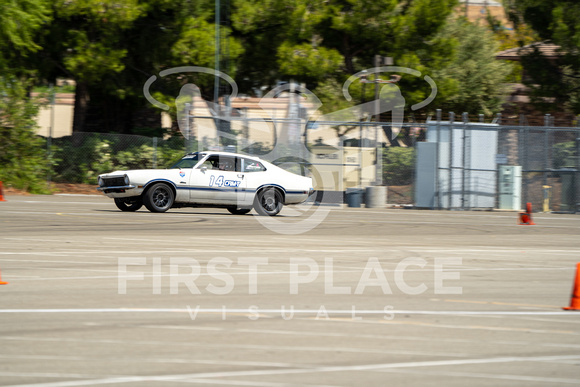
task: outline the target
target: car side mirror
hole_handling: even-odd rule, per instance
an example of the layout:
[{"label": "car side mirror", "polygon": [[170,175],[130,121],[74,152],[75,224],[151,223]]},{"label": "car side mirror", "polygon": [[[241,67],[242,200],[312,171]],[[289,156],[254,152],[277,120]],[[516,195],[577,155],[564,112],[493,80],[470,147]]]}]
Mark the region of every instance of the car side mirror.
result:
[{"label": "car side mirror", "polygon": [[200,169],[202,173],[205,173],[207,170],[207,166],[201,166]]}]

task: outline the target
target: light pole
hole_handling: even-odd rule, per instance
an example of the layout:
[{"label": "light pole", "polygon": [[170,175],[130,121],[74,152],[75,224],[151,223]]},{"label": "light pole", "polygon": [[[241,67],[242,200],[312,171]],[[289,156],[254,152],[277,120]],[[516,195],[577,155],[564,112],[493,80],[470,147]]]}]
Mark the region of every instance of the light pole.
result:
[{"label": "light pole", "polygon": [[360,77],[360,81],[362,85],[361,106],[361,114],[359,120],[359,180],[359,185],[362,189],[362,175],[363,167],[362,163],[363,159],[362,149],[363,141],[363,124],[365,107],[364,106],[366,102],[365,91],[366,93],[366,85],[369,81],[367,77],[367,70],[362,70]]},{"label": "light pole", "polygon": [[366,85],[369,81],[367,77],[367,70],[363,70],[360,76],[360,81],[362,85],[361,105],[360,128],[359,148],[362,148],[363,136],[363,127],[362,123],[364,119],[365,115],[364,112],[365,108],[364,105],[366,101],[366,94],[365,96],[366,89]]}]

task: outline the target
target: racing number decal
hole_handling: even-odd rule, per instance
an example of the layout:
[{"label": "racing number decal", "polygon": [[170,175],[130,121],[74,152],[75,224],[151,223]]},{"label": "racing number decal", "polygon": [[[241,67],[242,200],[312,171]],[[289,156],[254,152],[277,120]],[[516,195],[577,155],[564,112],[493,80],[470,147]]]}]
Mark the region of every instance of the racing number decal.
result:
[{"label": "racing number decal", "polygon": [[216,179],[214,175],[210,175],[209,187],[213,187],[214,185],[218,187],[223,187],[221,186],[230,187],[237,187],[240,185],[241,181],[235,180],[225,180],[223,175],[221,175]]}]

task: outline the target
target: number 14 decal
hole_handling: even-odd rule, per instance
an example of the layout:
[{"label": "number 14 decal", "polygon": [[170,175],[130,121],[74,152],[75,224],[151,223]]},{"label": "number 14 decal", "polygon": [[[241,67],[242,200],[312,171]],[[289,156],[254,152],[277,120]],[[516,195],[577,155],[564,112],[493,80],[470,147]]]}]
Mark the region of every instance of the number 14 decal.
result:
[{"label": "number 14 decal", "polygon": [[213,187],[214,185],[218,187],[223,187],[221,186],[230,187],[237,187],[240,185],[241,181],[233,180],[225,180],[223,175],[218,176],[216,180],[215,175],[210,175],[209,187]]}]

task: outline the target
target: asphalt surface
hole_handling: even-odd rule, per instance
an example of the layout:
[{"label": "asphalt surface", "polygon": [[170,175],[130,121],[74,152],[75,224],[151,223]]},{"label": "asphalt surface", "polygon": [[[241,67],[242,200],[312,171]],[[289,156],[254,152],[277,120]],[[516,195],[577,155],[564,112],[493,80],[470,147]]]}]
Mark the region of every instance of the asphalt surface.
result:
[{"label": "asphalt surface", "polygon": [[0,272],[7,285],[0,286],[0,385],[55,386],[174,386],[186,384],[214,386],[549,386],[580,385],[580,312],[561,310],[569,304],[576,266],[580,259],[580,215],[534,214],[535,226],[517,226],[516,214],[505,212],[452,212],[326,207],[285,208],[279,217],[235,216],[222,209],[176,209],[163,214],[118,212],[111,199],[99,196],[8,196],[0,205]]}]

